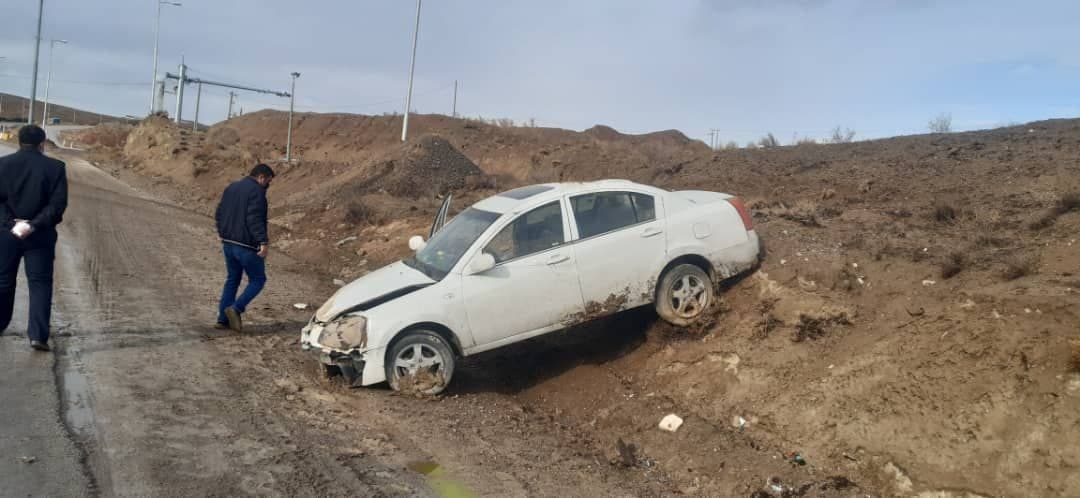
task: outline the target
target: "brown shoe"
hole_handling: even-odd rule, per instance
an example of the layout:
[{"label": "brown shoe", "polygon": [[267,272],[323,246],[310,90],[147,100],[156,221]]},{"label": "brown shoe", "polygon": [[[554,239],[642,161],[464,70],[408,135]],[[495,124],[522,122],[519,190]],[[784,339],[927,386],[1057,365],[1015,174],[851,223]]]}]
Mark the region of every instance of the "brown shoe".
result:
[{"label": "brown shoe", "polygon": [[227,323],[215,323],[212,327],[216,330],[228,330],[229,328],[229,324]]},{"label": "brown shoe", "polygon": [[233,307],[231,306],[225,309],[225,314],[227,318],[228,322],[228,327],[236,332],[243,332],[243,327],[241,314]]}]

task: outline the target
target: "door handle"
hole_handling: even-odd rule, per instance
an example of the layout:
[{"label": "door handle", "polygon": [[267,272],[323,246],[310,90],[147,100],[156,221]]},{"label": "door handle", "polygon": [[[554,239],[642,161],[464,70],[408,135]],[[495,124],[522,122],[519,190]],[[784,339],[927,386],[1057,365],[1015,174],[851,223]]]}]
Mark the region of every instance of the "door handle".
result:
[{"label": "door handle", "polygon": [[550,265],[556,265],[568,261],[570,257],[562,254],[555,254],[549,257],[547,264]]},{"label": "door handle", "polygon": [[647,238],[659,235],[664,231],[659,228],[651,227],[644,230],[641,235],[643,238]]}]

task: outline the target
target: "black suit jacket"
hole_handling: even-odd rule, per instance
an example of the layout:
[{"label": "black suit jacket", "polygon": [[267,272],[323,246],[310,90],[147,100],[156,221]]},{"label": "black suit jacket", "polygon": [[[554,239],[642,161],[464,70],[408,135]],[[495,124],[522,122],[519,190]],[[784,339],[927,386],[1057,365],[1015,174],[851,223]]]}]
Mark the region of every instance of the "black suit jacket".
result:
[{"label": "black suit jacket", "polygon": [[39,151],[24,149],[8,156],[0,157],[0,228],[10,230],[17,219],[28,220],[36,232],[55,232],[55,227],[61,222],[68,203],[68,188],[65,162],[47,157]]}]

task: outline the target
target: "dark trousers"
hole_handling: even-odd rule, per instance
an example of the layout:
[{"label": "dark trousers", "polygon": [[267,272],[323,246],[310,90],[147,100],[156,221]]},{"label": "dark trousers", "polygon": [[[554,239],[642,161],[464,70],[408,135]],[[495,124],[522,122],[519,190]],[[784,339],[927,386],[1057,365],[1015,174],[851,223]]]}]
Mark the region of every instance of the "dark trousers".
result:
[{"label": "dark trousers", "polygon": [[12,317],[16,290],[16,277],[21,262],[25,259],[25,273],[29,288],[29,320],[27,332],[30,340],[48,342],[53,289],[54,264],[57,235],[54,230],[36,232],[26,239],[20,240],[5,229],[0,235],[0,332],[6,329]]},{"label": "dark trousers", "polygon": [[[265,272],[265,260],[253,249],[229,243],[223,243],[223,249],[227,274],[222,296],[219,307],[218,323],[224,324],[228,322],[224,312],[227,307],[234,307],[239,313],[244,313],[247,307],[262,290],[267,280]],[[237,297],[243,274],[248,276],[248,284],[241,295]]]}]

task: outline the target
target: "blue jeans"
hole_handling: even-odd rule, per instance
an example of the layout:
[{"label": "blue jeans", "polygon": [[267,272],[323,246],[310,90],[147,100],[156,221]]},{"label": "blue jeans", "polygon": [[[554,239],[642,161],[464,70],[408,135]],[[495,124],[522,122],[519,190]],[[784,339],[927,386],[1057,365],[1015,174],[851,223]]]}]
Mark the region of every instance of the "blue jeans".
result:
[{"label": "blue jeans", "polygon": [[[219,307],[218,323],[227,324],[227,318],[224,312],[226,308],[233,307],[240,313],[244,313],[248,305],[262,291],[267,279],[265,272],[265,260],[253,249],[229,243],[223,243],[223,249],[227,272],[227,275]],[[236,296],[240,286],[241,280],[245,273],[248,278],[248,283],[240,297]]]}]

